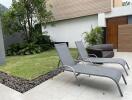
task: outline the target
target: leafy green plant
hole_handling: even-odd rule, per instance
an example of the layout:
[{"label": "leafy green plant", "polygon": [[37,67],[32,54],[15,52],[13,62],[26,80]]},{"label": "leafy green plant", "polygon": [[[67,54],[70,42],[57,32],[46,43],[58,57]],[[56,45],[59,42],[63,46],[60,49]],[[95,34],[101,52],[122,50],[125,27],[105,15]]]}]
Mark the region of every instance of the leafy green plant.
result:
[{"label": "leafy green plant", "polygon": [[19,43],[14,44],[10,45],[9,49],[6,51],[6,54],[9,56],[24,55],[28,55],[40,53],[48,50],[52,48],[53,48],[53,44],[51,40],[50,41],[50,36],[46,35],[42,35],[38,37],[37,36],[36,41],[28,43],[27,42]]},{"label": "leafy green plant", "polygon": [[54,18],[53,19],[52,13],[51,11],[47,9],[47,7],[51,7],[50,4],[48,4],[47,0],[13,0],[13,2],[9,10],[3,14],[2,15],[2,19],[3,33],[5,33],[7,35],[11,35],[17,32],[18,33],[23,33],[24,37],[24,39],[23,43],[20,43],[12,44],[7,51],[7,55],[26,55],[38,53],[48,50],[51,48],[52,48],[50,37],[46,35],[43,35],[42,30],[42,24],[45,28],[47,24],[47,23],[51,22]]},{"label": "leafy green plant", "polygon": [[102,44],[103,42],[103,29],[102,28],[97,26],[98,27],[92,28],[90,32],[85,32],[82,34],[86,35],[84,37],[85,42],[89,44],[90,45]]},{"label": "leafy green plant", "polygon": [[41,49],[39,45],[32,43],[26,43],[22,45],[24,46],[23,47],[19,52],[20,55],[27,55],[39,53],[41,52]]},{"label": "leafy green plant", "polygon": [[21,48],[19,44],[18,43],[10,45],[9,49],[7,51],[6,49],[6,54],[10,56],[11,55],[18,55],[18,52]]},{"label": "leafy green plant", "polygon": [[24,55],[27,55],[39,53],[41,52],[41,49],[39,45],[32,43],[23,43],[19,44],[18,43],[11,45],[7,51],[6,54],[9,56]]},{"label": "leafy green plant", "polygon": [[37,39],[36,44],[40,45],[41,49],[44,51],[48,50],[49,49],[53,48],[53,43],[50,38],[50,36],[46,35],[41,35],[43,36],[39,36]]}]

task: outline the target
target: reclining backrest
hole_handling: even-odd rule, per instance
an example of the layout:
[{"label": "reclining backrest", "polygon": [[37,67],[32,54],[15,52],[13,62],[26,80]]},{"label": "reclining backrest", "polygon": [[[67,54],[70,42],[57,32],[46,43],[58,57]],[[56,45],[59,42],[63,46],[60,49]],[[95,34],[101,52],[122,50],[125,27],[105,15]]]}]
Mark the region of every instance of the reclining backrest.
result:
[{"label": "reclining backrest", "polygon": [[60,44],[55,44],[55,49],[56,47],[57,52],[62,63],[64,65],[72,66],[76,64],[75,63],[73,59],[67,46],[66,43],[62,43]]},{"label": "reclining backrest", "polygon": [[75,43],[77,47],[79,55],[81,58],[82,59],[86,59],[88,56],[88,54],[82,42],[83,41],[76,41]]}]

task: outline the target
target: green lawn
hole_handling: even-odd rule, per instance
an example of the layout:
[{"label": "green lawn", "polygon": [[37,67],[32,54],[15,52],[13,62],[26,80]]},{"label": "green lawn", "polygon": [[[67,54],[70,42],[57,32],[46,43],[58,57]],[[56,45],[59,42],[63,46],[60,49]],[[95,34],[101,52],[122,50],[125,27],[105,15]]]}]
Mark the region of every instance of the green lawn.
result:
[{"label": "green lawn", "polygon": [[[0,71],[5,72],[11,75],[19,77],[30,80],[35,78],[39,76],[47,73],[55,69],[56,67],[57,69],[57,66],[59,58],[57,55],[57,54],[55,50],[49,50],[51,51],[44,52],[40,54],[33,55],[23,56],[18,56],[6,57],[6,64],[1,66],[0,67]],[[71,52],[74,58],[75,57],[77,56],[77,53],[75,49],[71,49]]]}]

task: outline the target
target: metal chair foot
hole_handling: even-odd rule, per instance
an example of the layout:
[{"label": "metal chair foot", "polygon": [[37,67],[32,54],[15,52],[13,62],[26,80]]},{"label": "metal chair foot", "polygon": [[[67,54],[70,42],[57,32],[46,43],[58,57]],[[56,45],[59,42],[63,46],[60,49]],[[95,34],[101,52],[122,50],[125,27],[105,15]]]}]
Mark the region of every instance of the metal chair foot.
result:
[{"label": "metal chair foot", "polygon": [[130,68],[127,62],[126,63],[127,67],[130,71]]},{"label": "metal chair foot", "polygon": [[125,72],[127,76],[129,75],[125,67],[123,66]]},{"label": "metal chair foot", "polygon": [[120,87],[118,83],[116,82],[119,92],[121,96],[122,98],[123,96],[123,94]]},{"label": "metal chair foot", "polygon": [[127,85],[127,84],[126,80],[123,74],[122,76],[123,80],[126,85]]}]

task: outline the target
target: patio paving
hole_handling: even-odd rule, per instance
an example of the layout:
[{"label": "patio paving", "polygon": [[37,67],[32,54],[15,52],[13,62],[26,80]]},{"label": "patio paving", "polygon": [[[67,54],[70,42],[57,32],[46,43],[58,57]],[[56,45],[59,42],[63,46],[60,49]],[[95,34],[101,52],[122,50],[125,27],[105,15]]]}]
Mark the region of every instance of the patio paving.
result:
[{"label": "patio paving", "polygon": [[[93,76],[90,77],[85,75],[80,75],[79,78],[81,84],[80,88],[76,83],[76,81],[74,78],[72,73],[66,72],[60,74],[52,79],[49,80],[34,88],[23,94],[17,92],[1,84],[0,85],[0,92],[1,90],[0,96],[0,100],[132,100],[132,75],[132,71],[129,71],[129,76],[127,77],[126,78],[128,85],[126,86],[121,78],[120,85],[121,86],[124,96],[125,97],[121,98],[115,83],[111,80],[106,78],[102,78]],[[131,64],[132,66],[132,53],[128,53],[124,52],[125,53],[116,53],[116,56],[114,57],[118,57],[123,58],[127,60],[132,70]],[[117,67],[120,65],[108,64],[107,65],[108,67],[111,66],[120,70],[122,70],[122,67]]]}]

